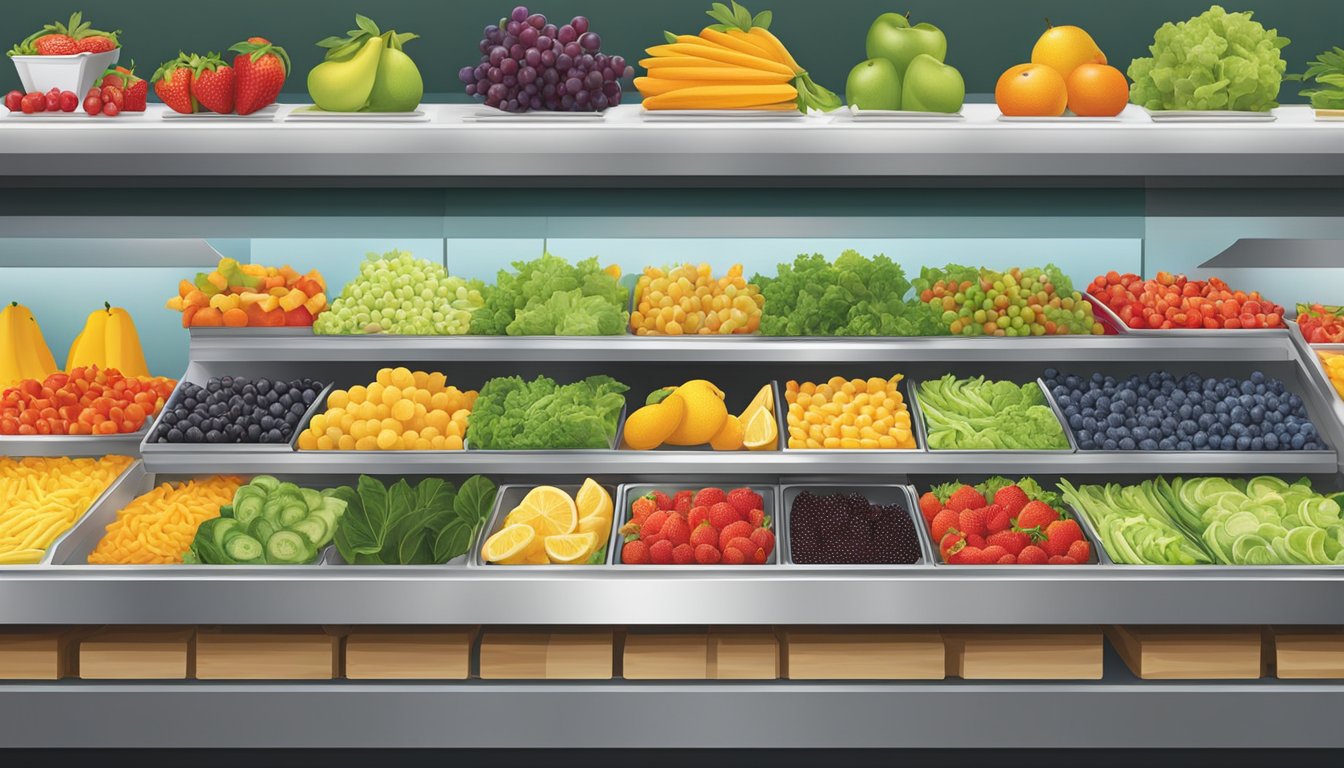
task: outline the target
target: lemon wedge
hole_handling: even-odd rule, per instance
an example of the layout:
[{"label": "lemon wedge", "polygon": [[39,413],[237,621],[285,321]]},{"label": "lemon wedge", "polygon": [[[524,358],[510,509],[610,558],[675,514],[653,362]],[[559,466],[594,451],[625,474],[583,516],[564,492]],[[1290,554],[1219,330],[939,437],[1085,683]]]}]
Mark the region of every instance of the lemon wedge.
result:
[{"label": "lemon wedge", "polygon": [[551,536],[546,538],[544,544],[546,556],[552,564],[584,564],[597,548],[597,535],[590,532]]},{"label": "lemon wedge", "polygon": [[762,408],[754,411],[750,416],[744,427],[743,443],[749,450],[774,450],[777,446],[778,428],[774,415]]},{"label": "lemon wedge", "polygon": [[530,556],[535,557],[536,544],[539,540],[533,528],[527,525],[516,524],[506,526],[488,538],[482,548],[482,557],[486,562],[504,564],[520,564],[528,560]]}]

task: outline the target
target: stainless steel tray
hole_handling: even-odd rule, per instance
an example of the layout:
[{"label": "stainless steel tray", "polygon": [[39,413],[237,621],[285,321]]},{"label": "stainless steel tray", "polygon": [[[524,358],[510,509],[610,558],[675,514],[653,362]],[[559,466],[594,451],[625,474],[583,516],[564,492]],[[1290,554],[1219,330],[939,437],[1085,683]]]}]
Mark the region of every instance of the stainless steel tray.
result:
[{"label": "stainless steel tray", "polygon": [[1303,341],[1304,352],[1303,353],[1318,388],[1323,390],[1323,395],[1329,404],[1334,417],[1344,424],[1344,397],[1334,387],[1318,353],[1327,352],[1344,355],[1344,344],[1307,344]]},{"label": "stainless steel tray", "polygon": [[919,404],[919,384],[911,381],[910,390],[911,405],[917,416],[916,420],[920,441],[930,453],[946,454],[1001,455],[1008,453],[1022,454],[1028,456],[1070,455],[1077,452],[1078,448],[1072,432],[1064,421],[1063,415],[1054,401],[1044,390],[1043,381],[1038,378],[1034,383],[1042,391],[1045,405],[1050,408],[1060,425],[1068,447],[1061,449],[1046,449],[1042,450],[1026,449],[935,449],[931,447],[928,435],[928,426],[923,416],[922,408]]},{"label": "stainless steel tray", "polygon": [[[727,568],[755,572],[763,568],[772,569],[780,567],[783,562],[782,549],[786,544],[781,540],[778,491],[778,486],[755,483],[722,483],[712,484],[688,482],[666,482],[662,483],[636,483],[622,484],[618,489],[614,519],[613,539],[609,551],[609,563],[616,566],[640,570],[673,569],[696,569]],[[712,566],[696,564],[684,565],[652,565],[624,566],[621,562],[620,555],[625,539],[617,533],[628,520],[631,500],[651,492],[661,490],[670,496],[683,489],[698,490],[705,487],[720,487],[726,491],[738,487],[747,487],[763,497],[764,515],[771,518],[774,523],[776,542],[774,550],[765,564],[757,565],[725,565],[721,563]]]},{"label": "stainless steel tray", "polygon": [[920,417],[910,392],[911,380],[907,375],[898,385],[898,391],[902,392],[904,404],[910,414],[912,435],[917,447],[911,449],[806,449],[788,448],[789,433],[788,428],[788,406],[785,400],[785,387],[777,380],[773,381],[776,397],[776,416],[781,439],[782,450],[787,453],[801,455],[835,455],[847,452],[868,455],[902,456],[929,452],[926,444],[923,440],[919,425]]},{"label": "stainless steel tray", "polygon": [[[1098,298],[1086,292],[1084,297],[1093,305],[1094,313],[1103,324],[1111,324],[1123,335],[1150,337],[1190,337],[1246,334],[1260,336],[1288,335],[1290,321],[1284,319],[1285,327],[1277,329],[1184,329],[1138,329],[1127,326],[1112,309]],[[1106,320],[1101,320],[1100,315],[1105,315]]]},{"label": "stainless steel tray", "polygon": [[[287,443],[252,443],[248,442],[234,443],[159,443],[151,440],[165,412],[175,407],[184,394],[182,384],[189,381],[184,377],[178,384],[164,408],[154,420],[147,431],[140,446],[141,454],[169,456],[178,451],[203,451],[209,454],[229,455],[243,453],[251,455],[259,454],[291,453],[296,450],[298,438],[334,387],[332,383],[325,384],[312,404],[308,406]],[[255,380],[257,374],[241,373],[237,377]],[[193,381],[189,382],[201,386],[201,382]]]},{"label": "stainless steel tray", "polygon": [[[591,568],[611,565],[615,545],[616,531],[620,524],[615,506],[619,487],[603,484],[603,488],[611,495],[613,502],[613,523],[608,531],[603,564],[529,566],[525,565],[502,565],[486,563],[482,558],[481,549],[488,538],[502,528],[503,519],[513,510],[532,489],[547,484],[542,482],[502,485],[498,490],[492,512],[474,543],[473,551],[468,552],[472,566],[496,568],[545,569]],[[554,486],[574,497],[581,487],[578,483]]]},{"label": "stainless steel tray", "polygon": [[111,455],[140,456],[142,443],[151,432],[147,426],[134,433],[103,435],[11,435],[0,436],[0,456],[25,457],[68,457],[73,458]]},{"label": "stainless steel tray", "polygon": [[[776,518],[777,538],[777,548],[785,553],[785,563],[791,567],[814,569],[839,570],[903,569],[932,566],[934,558],[927,530],[918,512],[917,499],[913,494],[912,486],[905,485],[834,485],[801,483],[781,486],[781,519]],[[801,564],[794,561],[791,537],[792,507],[798,495],[804,490],[820,495],[855,492],[861,494],[872,504],[885,505],[898,504],[903,507],[913,523],[920,546],[921,558],[914,564]]]}]

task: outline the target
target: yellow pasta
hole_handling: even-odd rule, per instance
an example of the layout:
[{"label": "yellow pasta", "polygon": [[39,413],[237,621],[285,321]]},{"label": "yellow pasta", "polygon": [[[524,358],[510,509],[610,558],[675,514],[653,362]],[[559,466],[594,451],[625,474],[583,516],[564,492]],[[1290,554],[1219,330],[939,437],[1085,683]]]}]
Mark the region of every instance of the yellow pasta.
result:
[{"label": "yellow pasta", "polygon": [[99,459],[41,458],[10,459],[0,457],[0,565],[37,564],[54,541],[73,526],[88,510],[92,504],[132,462],[131,457],[110,456]]},{"label": "yellow pasta", "polygon": [[216,476],[204,480],[162,484],[137,498],[118,512],[116,520],[108,525],[106,534],[88,558],[89,564],[136,565],[165,564],[181,564],[184,554],[189,548],[201,523],[219,516],[221,506],[231,504],[236,491],[244,483],[240,477]]}]

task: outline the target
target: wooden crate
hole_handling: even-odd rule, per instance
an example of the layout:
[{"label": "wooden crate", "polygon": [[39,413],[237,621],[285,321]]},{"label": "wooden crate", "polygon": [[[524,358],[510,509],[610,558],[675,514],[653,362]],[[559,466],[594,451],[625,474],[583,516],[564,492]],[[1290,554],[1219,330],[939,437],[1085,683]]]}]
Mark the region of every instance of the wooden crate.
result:
[{"label": "wooden crate", "polygon": [[1268,654],[1272,661],[1275,676],[1282,679],[1344,679],[1344,627],[1276,627],[1267,628],[1266,639]]},{"label": "wooden crate", "polygon": [[190,679],[194,674],[194,627],[107,627],[92,633],[79,642],[79,676],[84,679],[150,680]]},{"label": "wooden crate", "polygon": [[793,627],[780,630],[783,677],[796,680],[877,680],[944,679],[946,672],[946,651],[942,635],[936,630],[914,630],[871,628],[832,628]]},{"label": "wooden crate", "polygon": [[207,680],[307,680],[332,679],[340,676],[340,637],[319,628],[303,627],[258,627],[254,628],[228,627],[199,630],[196,639],[196,678]]},{"label": "wooden crate", "polygon": [[78,641],[87,629],[80,627],[0,627],[0,680],[56,680],[78,674]]},{"label": "wooden crate", "polygon": [[1211,679],[1254,679],[1262,677],[1266,671],[1262,648],[1262,630],[1258,627],[1215,627],[1111,626],[1106,629],[1107,636],[1133,674],[1142,679],[1169,679],[1188,680]]},{"label": "wooden crate", "polygon": [[615,632],[605,628],[535,630],[513,629],[486,629],[481,634],[479,652],[479,675],[482,679],[565,680],[585,680],[612,679],[614,670]]},{"label": "wooden crate", "polygon": [[1051,627],[1023,627],[1006,630],[994,628],[968,628],[946,629],[942,632],[946,647],[946,676],[972,680],[1000,679],[1007,680],[1093,680],[1102,679],[1104,640],[1099,628]]},{"label": "wooden crate", "polygon": [[344,653],[345,676],[350,679],[393,680],[457,680],[469,678],[472,647],[476,636],[476,628],[436,627],[363,627],[350,630],[345,640]]},{"label": "wooden crate", "polygon": [[778,679],[780,675],[780,652],[778,640],[771,628],[709,628],[705,629],[680,629],[664,631],[632,630],[625,637],[621,674],[627,679],[644,680],[753,680]]}]

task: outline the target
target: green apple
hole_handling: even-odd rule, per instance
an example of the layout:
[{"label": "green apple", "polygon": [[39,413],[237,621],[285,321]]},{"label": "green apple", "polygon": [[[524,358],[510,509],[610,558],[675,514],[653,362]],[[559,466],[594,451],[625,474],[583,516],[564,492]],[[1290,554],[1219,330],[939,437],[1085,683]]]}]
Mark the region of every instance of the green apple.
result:
[{"label": "green apple", "polygon": [[852,69],[847,79],[845,92],[847,103],[865,110],[900,110],[902,90],[900,77],[892,63],[884,58],[872,58],[860,63]]},{"label": "green apple", "polygon": [[904,110],[928,112],[955,113],[962,108],[965,96],[965,86],[963,78],[957,69],[927,54],[920,54],[911,61],[905,75],[902,102]]},{"label": "green apple", "polygon": [[866,49],[868,58],[886,58],[894,64],[899,75],[904,78],[909,65],[916,56],[926,53],[941,62],[946,57],[947,43],[945,35],[939,28],[927,23],[921,23],[911,26],[907,17],[894,13],[884,13],[877,18],[871,26],[866,39]]}]

